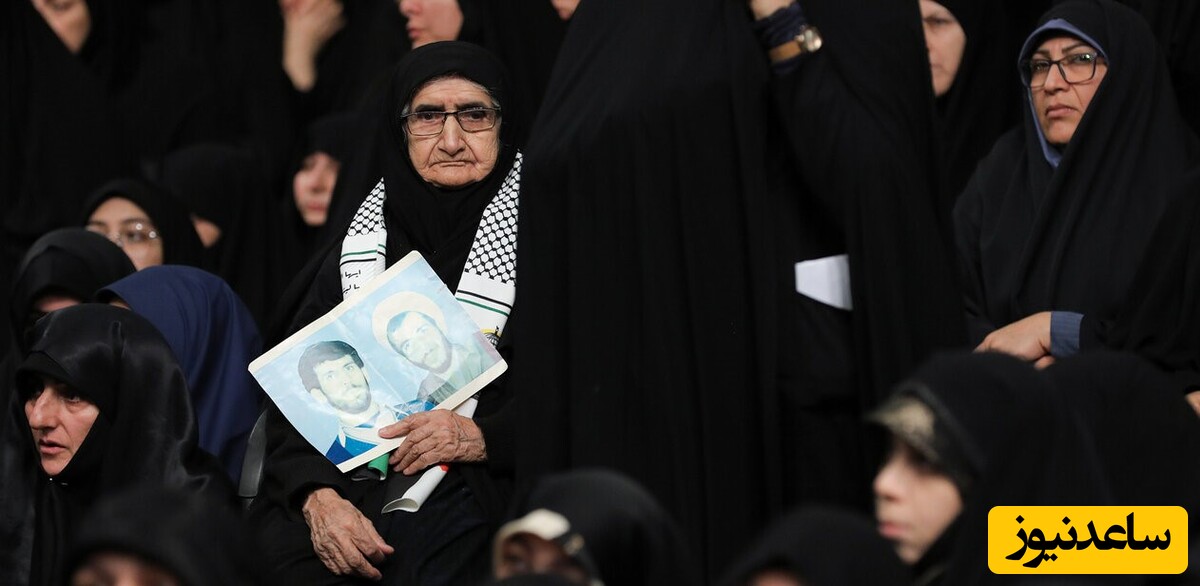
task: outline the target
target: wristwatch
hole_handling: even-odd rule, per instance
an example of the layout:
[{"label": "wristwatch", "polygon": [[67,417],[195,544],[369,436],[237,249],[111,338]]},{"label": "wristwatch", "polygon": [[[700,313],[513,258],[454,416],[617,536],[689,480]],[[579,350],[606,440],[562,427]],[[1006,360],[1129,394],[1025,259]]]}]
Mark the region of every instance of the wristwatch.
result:
[{"label": "wristwatch", "polygon": [[818,51],[822,46],[823,40],[817,28],[807,24],[802,26],[794,38],[782,44],[772,48],[768,52],[769,57],[772,62],[781,62],[802,55]]}]

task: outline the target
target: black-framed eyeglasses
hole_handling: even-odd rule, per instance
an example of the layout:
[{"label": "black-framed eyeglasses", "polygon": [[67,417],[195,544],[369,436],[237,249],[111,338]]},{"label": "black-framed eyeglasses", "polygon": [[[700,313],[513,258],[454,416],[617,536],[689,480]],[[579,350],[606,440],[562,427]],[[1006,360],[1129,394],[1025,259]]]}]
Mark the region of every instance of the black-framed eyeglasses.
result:
[{"label": "black-framed eyeglasses", "polygon": [[401,117],[405,124],[406,131],[412,136],[432,136],[440,134],[443,130],[447,117],[452,114],[462,130],[469,133],[481,132],[494,128],[500,114],[500,108],[480,107],[474,107],[452,112],[442,111],[420,111],[411,113]]},{"label": "black-framed eyeglasses", "polygon": [[1052,66],[1056,66],[1063,79],[1069,84],[1073,84],[1085,82],[1094,78],[1097,65],[1103,62],[1103,57],[1094,52],[1089,52],[1069,55],[1057,60],[1037,59],[1023,60],[1021,64],[1022,79],[1026,86],[1032,89],[1038,89],[1044,86],[1049,76]]},{"label": "black-framed eyeglasses", "polygon": [[153,227],[136,220],[127,220],[120,223],[115,232],[109,232],[106,225],[99,223],[89,223],[85,229],[106,237],[120,248],[138,248],[148,245],[150,241],[159,239],[160,235]]}]

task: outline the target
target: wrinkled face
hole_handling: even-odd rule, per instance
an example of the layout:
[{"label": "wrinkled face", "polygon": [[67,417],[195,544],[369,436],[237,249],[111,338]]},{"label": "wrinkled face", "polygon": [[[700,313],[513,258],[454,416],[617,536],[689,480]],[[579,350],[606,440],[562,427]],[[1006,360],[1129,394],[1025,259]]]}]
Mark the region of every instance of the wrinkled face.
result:
[{"label": "wrinkled face", "polygon": [[319,151],[306,156],[300,170],[294,175],[293,188],[295,203],[306,225],[316,227],[324,225],[327,219],[327,215],[340,167],[340,163],[335,159],[324,152]]},{"label": "wrinkled face", "polygon": [[178,586],[180,583],[173,574],[155,564],[150,563],[138,557],[126,554],[113,552],[92,554],[73,574],[70,582],[72,586]]},{"label": "wrinkled face", "polygon": [[565,21],[571,19],[579,4],[580,0],[551,0],[551,3],[557,12],[560,18]]},{"label": "wrinkled face", "polygon": [[589,584],[588,576],[584,568],[566,553],[560,545],[529,533],[518,533],[507,539],[501,547],[499,566],[495,570],[496,577],[501,579],[519,575],[538,574],[556,574],[574,584],[585,586]]},{"label": "wrinkled face", "polygon": [[400,11],[407,19],[407,32],[414,48],[437,41],[456,40],[461,29],[464,19],[457,0],[398,0]]},{"label": "wrinkled face", "polygon": [[416,312],[409,312],[404,316],[399,325],[388,332],[388,339],[394,349],[415,365],[435,373],[442,373],[450,366],[452,351],[449,341],[435,323],[424,315]]},{"label": "wrinkled face", "polygon": [[334,408],[349,414],[363,413],[373,404],[366,375],[349,354],[338,359],[322,362],[314,366],[314,372],[320,385],[319,391]]},{"label": "wrinkled face", "polygon": [[905,563],[912,564],[918,561],[959,514],[962,509],[962,501],[957,488],[948,476],[939,471],[917,452],[903,442],[893,439],[892,453],[876,477],[874,483],[878,529],[881,535],[894,543],[898,555]]},{"label": "wrinkled face", "polygon": [[925,40],[929,54],[934,94],[939,97],[947,93],[955,80],[965,50],[966,36],[962,26],[948,9],[933,0],[920,0],[920,10],[923,24]]},{"label": "wrinkled face", "polygon": [[77,452],[86,438],[99,414],[99,408],[94,404],[82,398],[64,383],[45,377],[42,381],[42,388],[34,392],[25,402],[24,409],[43,469],[48,476],[55,477],[63,471]]},{"label": "wrinkled face", "polygon": [[[490,174],[496,164],[500,150],[499,133],[502,121],[497,120],[493,128],[476,132],[465,132],[454,116],[447,116],[441,133],[433,136],[406,136],[411,164],[422,179],[436,187],[444,189],[456,189],[481,181]],[[496,107],[484,88],[474,82],[461,78],[447,78],[430,82],[417,91],[409,107],[409,112],[433,111],[457,111],[471,108]]]},{"label": "wrinkled face", "polygon": [[85,0],[32,0],[32,4],[47,23],[71,53],[78,53],[85,42],[90,32],[91,21],[89,9]]},{"label": "wrinkled face", "polygon": [[[1066,81],[1058,67],[1051,65],[1042,88],[1030,89],[1031,98],[1039,124],[1047,141],[1052,145],[1061,146],[1067,144],[1073,136],[1107,72],[1107,64],[1099,59],[1095,65],[1094,76],[1089,80],[1072,83]],[[1051,38],[1042,43],[1032,56],[1032,60],[1056,60],[1067,59],[1087,53],[1097,54],[1096,48],[1074,37],[1065,35]]]},{"label": "wrinkled face", "polygon": [[101,204],[90,216],[86,226],[88,230],[101,234],[122,248],[129,257],[137,270],[163,264],[163,246],[157,230],[145,211],[130,200],[120,197],[112,197]]}]

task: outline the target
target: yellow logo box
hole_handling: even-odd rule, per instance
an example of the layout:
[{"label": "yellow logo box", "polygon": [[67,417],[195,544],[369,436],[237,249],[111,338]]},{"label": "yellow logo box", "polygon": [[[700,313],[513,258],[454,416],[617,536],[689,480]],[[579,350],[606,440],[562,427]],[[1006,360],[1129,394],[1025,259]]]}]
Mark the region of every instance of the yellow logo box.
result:
[{"label": "yellow logo box", "polygon": [[988,565],[994,574],[1181,574],[1188,567],[1188,513],[1184,508],[1175,506],[1120,507],[1116,506],[998,506],[990,509],[988,521]]}]

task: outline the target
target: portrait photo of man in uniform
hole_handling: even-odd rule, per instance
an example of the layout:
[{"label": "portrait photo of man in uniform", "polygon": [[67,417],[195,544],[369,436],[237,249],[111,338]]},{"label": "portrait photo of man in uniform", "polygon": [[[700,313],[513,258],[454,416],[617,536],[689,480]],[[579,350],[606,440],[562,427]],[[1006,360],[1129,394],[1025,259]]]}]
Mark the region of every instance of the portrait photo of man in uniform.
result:
[{"label": "portrait photo of man in uniform", "polygon": [[443,313],[431,299],[418,293],[407,292],[389,298],[379,305],[373,314],[372,323],[375,336],[379,343],[397,353],[410,364],[427,373],[419,387],[417,398],[439,405],[484,372],[489,364],[478,350],[450,338]]},{"label": "portrait photo of man in uniform", "polygon": [[370,383],[363,361],[354,347],[340,340],[318,342],[308,346],[298,360],[297,369],[305,387],[315,400],[332,408],[338,416],[339,431],[325,454],[335,465],[363,453],[379,444],[378,429],[396,422],[413,413],[431,409],[434,405],[422,400],[396,405],[379,400],[371,390]]}]

